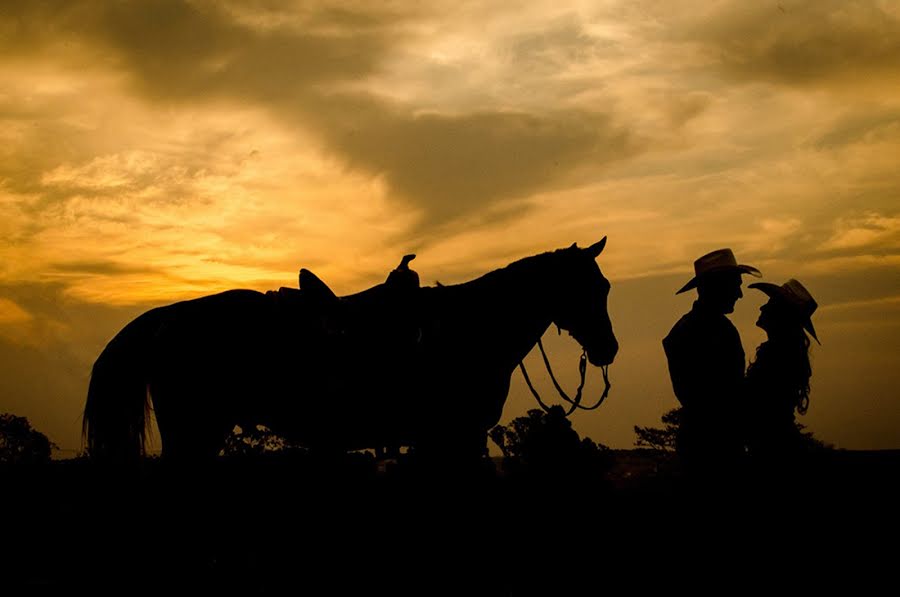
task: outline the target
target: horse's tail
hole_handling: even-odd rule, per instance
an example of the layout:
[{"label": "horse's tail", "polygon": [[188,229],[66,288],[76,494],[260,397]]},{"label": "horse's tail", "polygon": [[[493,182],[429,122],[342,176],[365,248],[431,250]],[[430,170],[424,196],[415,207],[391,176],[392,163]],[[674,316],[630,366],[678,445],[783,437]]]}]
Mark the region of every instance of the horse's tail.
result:
[{"label": "horse's tail", "polygon": [[155,309],[144,314],[132,321],[111,340],[93,365],[84,412],[82,433],[88,455],[93,459],[114,462],[138,460],[145,452],[146,439],[150,405],[149,396],[149,358],[154,337],[159,328],[161,309]]}]

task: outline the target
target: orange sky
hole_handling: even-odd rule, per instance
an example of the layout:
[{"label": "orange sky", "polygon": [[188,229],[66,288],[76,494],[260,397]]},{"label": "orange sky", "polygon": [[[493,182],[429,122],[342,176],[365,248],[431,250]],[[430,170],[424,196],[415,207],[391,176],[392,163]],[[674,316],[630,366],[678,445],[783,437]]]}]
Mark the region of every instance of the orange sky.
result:
[{"label": "orange sky", "polygon": [[[814,320],[823,345],[814,347],[811,407],[803,422],[821,438],[845,448],[900,448],[900,200],[900,6],[887,0],[794,2],[690,1],[528,2],[524,7],[485,2],[369,2],[183,1],[105,3],[63,0],[14,3],[0,11],[0,411],[24,416],[68,451],[77,448],[89,367],[107,341],[131,318],[150,307],[238,286],[262,290],[294,285],[299,267],[311,268],[340,294],[379,283],[404,253],[414,252],[423,284],[461,282],[524,256],[609,236],[600,264],[612,284],[610,311],[622,350],[611,372],[614,390],[601,410],[575,415],[576,430],[612,447],[630,447],[635,424],[652,425],[674,404],[660,341],[693,298],[673,293],[691,276],[691,262],[699,255],[725,245],[775,283],[798,277],[821,303]],[[764,336],[752,325],[764,296],[750,289],[733,316],[749,357]],[[578,347],[553,333],[551,356],[574,387]],[[535,406],[517,373],[503,422]],[[587,387],[596,394],[602,385],[595,371]]]}]

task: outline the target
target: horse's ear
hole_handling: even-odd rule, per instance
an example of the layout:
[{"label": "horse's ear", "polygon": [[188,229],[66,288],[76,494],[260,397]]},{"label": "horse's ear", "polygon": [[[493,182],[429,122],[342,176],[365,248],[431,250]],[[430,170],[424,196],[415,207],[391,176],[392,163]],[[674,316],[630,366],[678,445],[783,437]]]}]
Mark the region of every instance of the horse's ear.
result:
[{"label": "horse's ear", "polygon": [[592,258],[596,258],[603,250],[607,241],[607,237],[604,236],[600,241],[596,243],[585,249]]},{"label": "horse's ear", "polygon": [[577,244],[578,243],[574,242],[573,243],[570,247],[570,249],[575,249],[577,248]]}]

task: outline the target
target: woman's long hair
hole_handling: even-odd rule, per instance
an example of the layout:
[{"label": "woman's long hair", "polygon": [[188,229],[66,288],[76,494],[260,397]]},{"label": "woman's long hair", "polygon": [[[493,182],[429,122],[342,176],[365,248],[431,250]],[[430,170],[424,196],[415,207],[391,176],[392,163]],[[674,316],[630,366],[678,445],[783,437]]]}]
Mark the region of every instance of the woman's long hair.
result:
[{"label": "woman's long hair", "polygon": [[810,380],[812,373],[809,357],[810,340],[802,328],[797,328],[796,332],[777,336],[762,343],[757,349],[755,359],[750,363],[747,373],[748,378],[757,375],[771,374],[778,370],[781,378],[776,381],[785,388],[785,395],[790,396],[797,412],[802,415],[806,413],[809,406]]}]

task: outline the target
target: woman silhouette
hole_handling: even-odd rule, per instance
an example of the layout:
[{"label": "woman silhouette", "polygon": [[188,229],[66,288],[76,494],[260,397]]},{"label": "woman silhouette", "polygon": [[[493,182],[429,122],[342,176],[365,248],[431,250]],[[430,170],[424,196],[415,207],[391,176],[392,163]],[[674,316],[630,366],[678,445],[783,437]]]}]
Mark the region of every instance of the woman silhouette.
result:
[{"label": "woman silhouette", "polygon": [[808,354],[810,343],[807,333],[818,341],[811,317],[818,305],[805,287],[794,278],[780,286],[768,283],[755,283],[748,285],[765,293],[770,300],[761,307],[756,325],[767,333],[768,339],[757,348],[755,360],[749,366],[746,377],[748,420],[747,444],[751,457],[759,463],[768,466],[785,463],[803,452],[804,439],[795,422],[795,413],[805,414],[809,405],[809,380],[812,373]]}]

